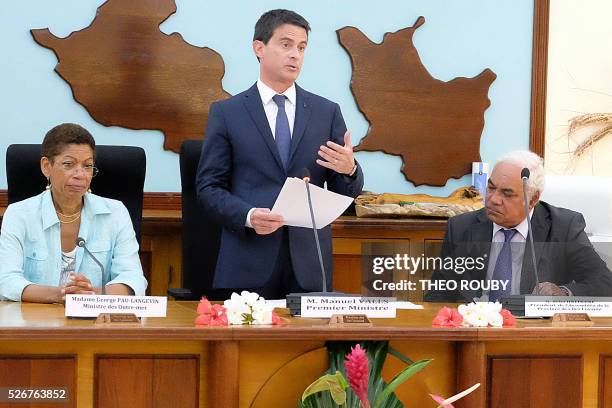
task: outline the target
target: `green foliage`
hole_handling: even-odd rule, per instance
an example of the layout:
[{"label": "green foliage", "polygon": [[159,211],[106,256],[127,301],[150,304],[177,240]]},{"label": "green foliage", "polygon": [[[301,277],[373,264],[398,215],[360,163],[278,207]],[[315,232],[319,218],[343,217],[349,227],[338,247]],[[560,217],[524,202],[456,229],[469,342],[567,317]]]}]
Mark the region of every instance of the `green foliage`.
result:
[{"label": "green foliage", "polygon": [[401,372],[397,374],[389,384],[383,390],[376,398],[374,406],[376,408],[384,406],[384,402],[400,385],[413,375],[420,371],[424,368],[433,360],[430,359],[418,361],[412,364]]},{"label": "green foliage", "polygon": [[338,371],[334,374],[328,374],[324,375],[310,385],[304,392],[302,396],[302,402],[309,396],[324,391],[329,391],[331,397],[336,404],[341,405],[345,403],[346,399],[346,390],[349,385],[343,375]]},{"label": "green foliage", "polygon": [[[403,355],[396,350],[389,348],[388,341],[366,341],[358,343],[366,350],[369,362],[369,377],[368,398],[370,402],[375,401],[374,408],[405,408],[394,392],[398,386],[429,364],[433,360],[421,360],[413,363],[409,358]],[[323,392],[312,392],[297,404],[297,408],[361,408],[359,399],[349,386],[346,390],[346,403],[341,405],[335,402],[330,393],[322,389]],[[344,366],[345,357],[357,343],[353,342],[327,342],[329,365],[326,375],[336,375],[340,373],[346,378]],[[388,354],[394,356],[410,366],[403,370],[387,385],[382,378],[382,370]],[[312,385],[307,389],[311,389]]]}]

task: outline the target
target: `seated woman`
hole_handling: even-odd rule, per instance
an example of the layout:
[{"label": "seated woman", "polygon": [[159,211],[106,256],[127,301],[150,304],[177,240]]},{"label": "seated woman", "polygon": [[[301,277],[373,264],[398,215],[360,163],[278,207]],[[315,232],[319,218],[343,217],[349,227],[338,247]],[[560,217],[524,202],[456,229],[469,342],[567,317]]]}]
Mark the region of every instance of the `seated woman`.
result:
[{"label": "seated woman", "polygon": [[[62,302],[66,294],[88,294],[101,293],[104,284],[106,294],[125,295],[144,295],[147,283],[144,277],[138,253],[138,245],[128,211],[120,201],[104,198],[88,192],[91,180],[98,173],[95,164],[95,141],[87,130],[76,124],[62,124],[51,129],[46,135],[42,144],[41,170],[48,180],[47,188],[41,194],[13,204],[8,207],[3,218],[0,240],[0,299],[29,302],[51,303]],[[104,272],[82,248],[76,246],[77,237],[83,237],[87,247],[104,267]]]}]

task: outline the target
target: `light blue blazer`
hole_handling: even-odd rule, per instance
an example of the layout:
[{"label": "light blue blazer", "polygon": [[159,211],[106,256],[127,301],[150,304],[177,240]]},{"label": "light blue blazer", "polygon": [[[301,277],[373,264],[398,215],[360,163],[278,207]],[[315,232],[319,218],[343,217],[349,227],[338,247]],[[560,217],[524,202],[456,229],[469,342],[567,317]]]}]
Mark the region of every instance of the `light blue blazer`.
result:
[{"label": "light blue blazer", "polygon": [[[8,206],[3,218],[0,239],[0,300],[20,301],[24,288],[32,283],[50,286],[59,286],[61,263],[61,246],[60,223],[54,208],[50,191],[45,191],[38,195]],[[138,253],[139,248],[129,214],[125,206],[119,201],[98,196],[90,193],[85,193],[79,235],[85,239],[88,248],[104,266],[104,276],[96,263],[85,253],[83,248],[77,248],[75,270],[88,277],[94,287],[100,287],[103,283],[107,285],[121,283],[130,287],[136,295],[144,295],[148,283],[144,277]]]}]

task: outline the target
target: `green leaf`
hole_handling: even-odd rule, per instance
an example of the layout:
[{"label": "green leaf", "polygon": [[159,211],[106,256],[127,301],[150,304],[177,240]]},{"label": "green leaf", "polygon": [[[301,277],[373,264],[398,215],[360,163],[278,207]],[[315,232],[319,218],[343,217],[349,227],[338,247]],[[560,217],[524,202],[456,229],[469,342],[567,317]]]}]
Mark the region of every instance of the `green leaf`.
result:
[{"label": "green leaf", "polygon": [[413,364],[415,362],[397,350],[391,347],[388,348],[388,353],[397,358],[401,361],[409,365]]},{"label": "green leaf", "polygon": [[348,386],[348,383],[342,374],[338,371],[334,374],[328,374],[324,375],[307,387],[302,396],[302,402],[311,395],[325,391],[329,391],[334,402],[339,405],[345,404],[346,398],[346,390]]},{"label": "green leaf", "polygon": [[425,360],[420,360],[412,364],[397,375],[393,379],[383,390],[377,397],[375,401],[374,406],[376,408],[386,399],[388,395],[392,394],[400,385],[413,375],[420,371],[428,365],[433,359],[423,359]]}]

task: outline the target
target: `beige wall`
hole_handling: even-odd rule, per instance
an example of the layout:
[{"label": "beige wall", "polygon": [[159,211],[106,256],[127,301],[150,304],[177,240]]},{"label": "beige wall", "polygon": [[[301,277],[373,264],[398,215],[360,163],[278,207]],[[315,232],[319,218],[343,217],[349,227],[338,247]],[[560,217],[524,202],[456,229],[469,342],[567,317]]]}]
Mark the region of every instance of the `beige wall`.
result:
[{"label": "beige wall", "polygon": [[612,25],[610,21],[612,14],[612,0],[552,0],[550,6],[550,24],[547,89],[546,138],[545,156],[547,173],[556,174],[568,174],[612,176],[612,133],[593,144],[579,158],[573,153],[575,149],[602,125],[586,127],[573,135],[568,135],[568,125],[573,117],[586,113],[609,113],[608,125],[612,125]]}]

